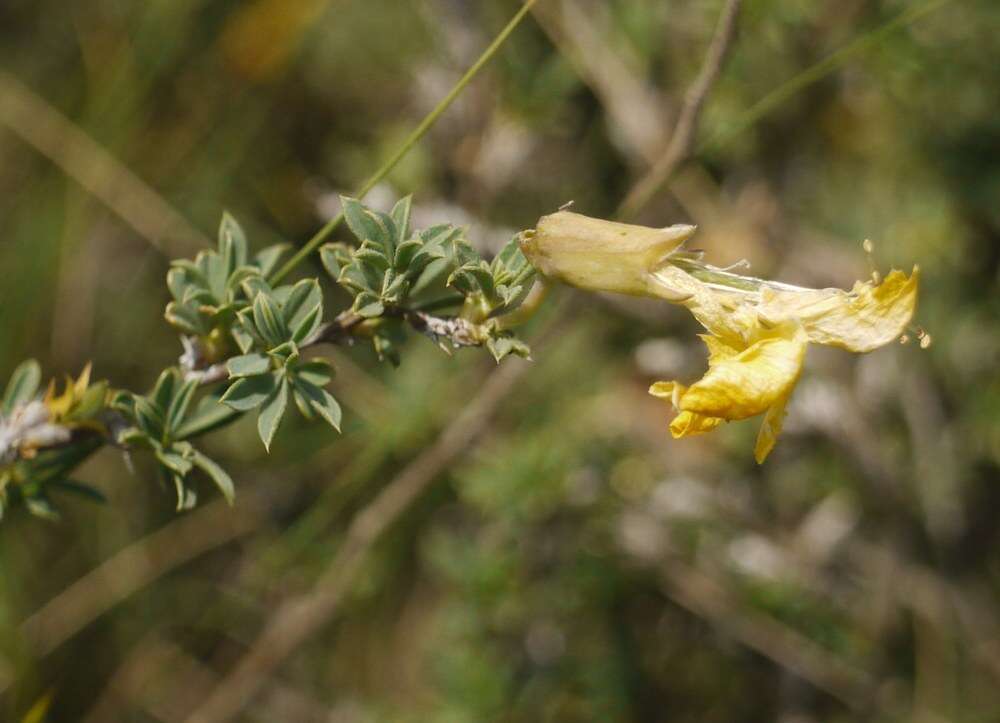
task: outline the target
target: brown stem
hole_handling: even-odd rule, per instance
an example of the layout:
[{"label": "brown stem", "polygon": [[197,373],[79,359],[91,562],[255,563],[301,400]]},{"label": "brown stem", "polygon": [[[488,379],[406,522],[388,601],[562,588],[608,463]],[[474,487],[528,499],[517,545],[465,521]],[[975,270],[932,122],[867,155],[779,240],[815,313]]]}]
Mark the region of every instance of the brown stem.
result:
[{"label": "brown stem", "polygon": [[635,185],[620,205],[618,215],[623,218],[633,217],[644,208],[656,193],[688,158],[693,148],[700,115],[709,92],[717,79],[734,38],[741,0],[728,0],[718,23],[714,36],[697,77],[686,93],[685,100],[666,151],[651,169]]}]

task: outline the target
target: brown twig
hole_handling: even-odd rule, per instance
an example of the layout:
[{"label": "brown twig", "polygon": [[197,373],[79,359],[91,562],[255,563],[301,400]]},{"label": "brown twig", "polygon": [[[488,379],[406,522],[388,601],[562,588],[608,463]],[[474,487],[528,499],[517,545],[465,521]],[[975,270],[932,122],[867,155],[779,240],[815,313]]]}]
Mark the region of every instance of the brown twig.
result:
[{"label": "brown twig", "polygon": [[686,93],[683,105],[666,151],[656,163],[633,187],[619,207],[619,217],[630,218],[639,213],[691,154],[702,109],[709,93],[719,75],[735,35],[741,0],[728,0],[719,20],[714,36],[697,77]]},{"label": "brown twig", "polygon": [[[455,348],[482,345],[488,337],[487,330],[482,326],[459,317],[438,317],[422,311],[395,307],[386,308],[382,318],[399,319],[407,323],[416,331],[426,335],[436,342],[446,339]],[[299,345],[300,350],[321,344],[349,344],[354,342],[364,322],[375,321],[359,315],[350,310],[345,310],[332,321],[320,325],[314,333]],[[185,380],[197,380],[203,386],[221,382],[230,376],[225,362],[207,363],[202,356],[197,337],[182,337],[185,350],[179,361]]]},{"label": "brown twig", "polygon": [[154,190],[66,117],[9,73],[0,70],[0,123],[59,166],[63,171],[104,204],[156,248],[167,255],[182,256],[210,244],[210,240],[168,204]]}]

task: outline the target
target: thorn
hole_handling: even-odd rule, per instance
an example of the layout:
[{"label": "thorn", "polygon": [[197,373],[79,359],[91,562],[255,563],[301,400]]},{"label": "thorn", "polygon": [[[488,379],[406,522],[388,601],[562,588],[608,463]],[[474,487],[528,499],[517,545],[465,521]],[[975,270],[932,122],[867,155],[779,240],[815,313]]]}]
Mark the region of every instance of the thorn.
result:
[{"label": "thorn", "polygon": [[558,211],[564,211],[569,209],[573,206],[574,202],[573,200],[569,200],[558,208]]}]

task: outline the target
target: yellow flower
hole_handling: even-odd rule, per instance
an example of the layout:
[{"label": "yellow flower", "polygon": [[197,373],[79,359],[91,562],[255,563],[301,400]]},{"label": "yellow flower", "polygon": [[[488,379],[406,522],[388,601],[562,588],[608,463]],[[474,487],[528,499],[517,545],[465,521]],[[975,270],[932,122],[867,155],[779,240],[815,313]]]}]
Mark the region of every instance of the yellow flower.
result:
[{"label": "yellow flower", "polygon": [[669,401],[678,413],[669,426],[674,438],[710,432],[723,422],[764,415],[755,448],[755,459],[761,464],[772,450],[779,435],[788,400],[801,372],[809,342],[865,353],[888,343],[902,335],[915,310],[919,273],[916,266],[911,275],[893,269],[881,283],[858,281],[850,291],[838,289],[811,289],[740,275],[702,263],[700,255],[683,249],[683,243],[695,230],[689,225],[658,230],[598,220],[564,212],[541,218],[537,229],[522,236],[522,250],[541,273],[582,288],[657,297],[686,306],[709,333],[701,336],[709,350],[708,370],[702,379],[689,386],[675,381],[656,382],[649,393]]},{"label": "yellow flower", "polygon": [[678,382],[656,382],[649,390],[653,395],[670,401],[678,412],[670,426],[671,434],[676,438],[712,431],[723,421],[744,419],[761,414],[766,414],[755,446],[755,457],[760,464],[770,452],[778,436],[789,396],[800,375],[808,342],[802,329],[792,327],[772,336],[768,335],[744,347],[732,346],[721,338],[707,334],[701,336],[709,350],[709,369],[702,379],[688,387]]}]

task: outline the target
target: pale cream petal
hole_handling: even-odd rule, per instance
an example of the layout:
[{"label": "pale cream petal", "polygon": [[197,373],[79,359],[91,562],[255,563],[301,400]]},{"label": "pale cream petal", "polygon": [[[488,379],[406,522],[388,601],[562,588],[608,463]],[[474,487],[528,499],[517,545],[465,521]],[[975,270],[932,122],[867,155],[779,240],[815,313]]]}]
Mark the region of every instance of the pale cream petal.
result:
[{"label": "pale cream petal", "polygon": [[713,362],[704,377],[690,387],[680,398],[680,409],[731,420],[747,418],[764,412],[779,399],[789,394],[801,371],[807,344],[800,332],[792,338],[768,338],[757,342],[735,356]]},{"label": "pale cream petal", "polygon": [[773,404],[767,411],[763,419],[756,441],[754,454],[757,463],[762,464],[773,449],[781,432],[789,396],[787,395]]},{"label": "pale cream petal", "polygon": [[745,346],[748,330],[756,324],[756,317],[748,295],[738,292],[726,292],[710,286],[671,264],[665,264],[652,274],[651,279],[655,282],[653,289],[665,300],[684,305],[708,331],[733,346]]},{"label": "pale cream petal", "polygon": [[664,228],[652,228],[597,219],[566,211],[561,211],[541,218],[535,229],[521,233],[520,247],[533,266],[544,275],[581,288],[596,291],[608,291],[641,296],[654,296],[650,271],[694,233],[695,226],[677,225]]},{"label": "pale cream petal", "polygon": [[762,289],[758,311],[762,317],[771,320],[796,319],[800,321],[811,342],[843,348],[855,352],[867,352],[891,342],[901,335],[912,318],[916,305],[919,280],[919,268],[915,267],[910,277],[898,270],[891,271],[879,285],[869,282],[857,282],[850,292],[837,289],[794,291]]}]

